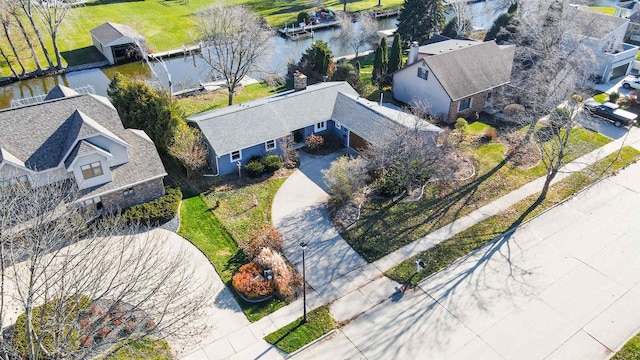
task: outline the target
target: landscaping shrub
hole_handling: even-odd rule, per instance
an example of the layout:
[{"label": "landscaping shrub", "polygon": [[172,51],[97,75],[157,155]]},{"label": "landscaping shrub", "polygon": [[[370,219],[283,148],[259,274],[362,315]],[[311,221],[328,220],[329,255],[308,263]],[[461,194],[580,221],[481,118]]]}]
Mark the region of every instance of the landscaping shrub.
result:
[{"label": "landscaping shrub", "polygon": [[394,174],[386,174],[380,176],[377,180],[374,185],[374,191],[378,194],[384,196],[393,196],[401,193],[404,189],[401,182],[396,180]]},{"label": "landscaping shrub", "polygon": [[262,175],[265,171],[265,167],[263,163],[261,161],[257,160],[251,160],[253,161],[249,161],[245,166],[245,169],[249,177],[254,178],[256,178]]},{"label": "landscaping shrub", "polygon": [[255,263],[251,262],[242,266],[232,279],[232,284],[235,289],[249,298],[255,299],[271,294],[274,290],[274,283],[262,277],[262,271],[257,267]]},{"label": "landscaping shrub", "polygon": [[468,126],[468,121],[461,117],[456,120],[454,127],[459,133],[459,140],[462,141],[464,137],[466,127]]},{"label": "landscaping shrub", "polygon": [[620,98],[621,94],[619,92],[615,91],[610,94],[609,95],[609,101],[613,103],[616,103],[619,98]]},{"label": "landscaping shrub", "polygon": [[313,150],[318,149],[322,147],[324,143],[324,137],[319,135],[311,134],[306,138],[305,143],[307,147],[309,150]]},{"label": "landscaping shrub", "polygon": [[[79,346],[79,337],[77,332],[71,325],[61,326],[58,319],[62,317],[73,320],[77,319],[80,312],[90,306],[91,301],[86,295],[74,296],[65,299],[61,304],[58,299],[36,307],[32,311],[32,328],[36,337],[40,338],[41,342],[41,347],[50,352],[59,347],[59,345],[54,343],[56,336],[60,337],[59,341],[68,341],[68,348],[75,351]],[[13,340],[15,348],[19,353],[25,356],[29,354],[27,337],[26,336],[26,313],[22,313],[17,319],[14,327]],[[55,358],[56,354],[51,354],[51,357],[46,356],[41,350],[39,359]],[[66,320],[69,325],[74,322]]]},{"label": "landscaping shrub", "polygon": [[249,242],[248,249],[242,249],[250,258],[254,258],[260,253],[263,248],[269,248],[278,252],[282,252],[283,246],[283,237],[281,233],[276,230],[273,226],[269,225],[261,228]]},{"label": "landscaping shrub", "polygon": [[490,142],[495,141],[498,137],[498,133],[496,129],[492,127],[490,127],[486,129],[484,135],[483,135],[481,140],[484,142]]},{"label": "landscaping shrub", "polygon": [[288,301],[292,301],[295,296],[294,277],[294,273],[290,266],[286,262],[283,256],[278,252],[266,247],[265,246],[254,260],[256,264],[262,268],[271,270],[276,293],[279,297]]},{"label": "landscaping shrub", "polygon": [[512,119],[515,118],[522,116],[525,112],[525,108],[523,105],[519,104],[508,104],[510,105],[506,105],[503,109],[503,113]]},{"label": "landscaping shrub", "polygon": [[265,172],[274,172],[281,168],[282,166],[282,162],[281,158],[277,155],[268,155],[261,159],[261,161],[265,168]]},{"label": "landscaping shrub", "polygon": [[353,199],[354,195],[364,187],[369,180],[366,161],[361,157],[350,160],[347,156],[343,156],[332,162],[330,168],[322,171],[324,181],[328,188],[333,203],[341,204]]},{"label": "landscaping shrub", "polygon": [[124,210],[122,214],[122,220],[127,224],[131,225],[156,226],[168,222],[176,216],[182,196],[180,189],[167,187],[165,190],[166,194],[158,199],[145,203],[130,207]]}]

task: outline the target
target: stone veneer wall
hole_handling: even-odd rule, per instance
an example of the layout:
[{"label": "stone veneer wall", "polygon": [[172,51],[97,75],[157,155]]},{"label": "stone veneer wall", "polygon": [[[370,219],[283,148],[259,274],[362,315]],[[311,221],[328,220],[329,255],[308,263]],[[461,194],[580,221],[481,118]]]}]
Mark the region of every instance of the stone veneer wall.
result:
[{"label": "stone veneer wall", "polygon": [[448,123],[454,123],[460,117],[466,117],[476,112],[480,112],[483,110],[487,93],[489,91],[485,91],[472,96],[471,108],[458,112],[457,112],[459,101],[455,101],[451,102],[449,110],[449,116],[447,120]]},{"label": "stone veneer wall", "polygon": [[123,209],[138,204],[150,201],[159,198],[165,194],[163,180],[162,178],[156,179],[133,186],[134,192],[132,196],[125,198],[123,194],[125,189],[118,190],[101,196],[102,203],[105,209],[109,209],[118,208]]}]

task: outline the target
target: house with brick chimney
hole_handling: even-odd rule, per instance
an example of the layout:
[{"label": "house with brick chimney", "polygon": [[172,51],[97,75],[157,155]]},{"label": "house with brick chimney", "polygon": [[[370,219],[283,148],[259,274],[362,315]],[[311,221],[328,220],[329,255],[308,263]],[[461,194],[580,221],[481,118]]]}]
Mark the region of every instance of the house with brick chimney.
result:
[{"label": "house with brick chimney", "polygon": [[487,102],[503,86],[509,82],[514,57],[515,45],[497,45],[494,41],[484,42],[443,38],[439,41],[421,46],[414,42],[411,46],[407,65],[393,74],[393,85],[392,90],[394,98],[403,103],[412,105],[423,104],[428,106],[432,114],[439,116],[448,123],[453,123],[458,117],[467,117],[483,110]]},{"label": "house with brick chimney", "polygon": [[355,150],[365,148],[371,143],[381,140],[393,132],[399,126],[415,128],[435,146],[438,135],[442,130],[436,126],[421,120],[391,105],[372,102],[360,97],[356,91],[346,82],[325,82],[307,86],[306,76],[297,72],[294,76],[294,89],[280,94],[190,116],[188,120],[203,132],[209,152],[208,162],[216,175],[225,175],[238,171],[238,167],[244,167],[253,157],[271,154],[282,154],[281,144],[284,139],[292,138],[296,148],[304,146],[305,139],[311,134],[324,135],[333,135],[341,139],[344,145]]}]

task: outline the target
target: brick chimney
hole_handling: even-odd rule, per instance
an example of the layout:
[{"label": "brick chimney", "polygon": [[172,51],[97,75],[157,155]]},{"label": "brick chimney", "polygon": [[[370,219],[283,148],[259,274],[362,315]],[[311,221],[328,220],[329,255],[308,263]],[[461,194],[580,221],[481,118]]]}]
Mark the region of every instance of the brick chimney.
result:
[{"label": "brick chimney", "polygon": [[302,73],[298,71],[296,71],[293,76],[294,88],[295,91],[300,91],[306,89],[307,85],[307,76]]},{"label": "brick chimney", "polygon": [[407,64],[405,65],[409,65],[414,63],[418,61],[419,53],[419,46],[418,42],[413,42],[411,43],[410,50],[408,55]]}]

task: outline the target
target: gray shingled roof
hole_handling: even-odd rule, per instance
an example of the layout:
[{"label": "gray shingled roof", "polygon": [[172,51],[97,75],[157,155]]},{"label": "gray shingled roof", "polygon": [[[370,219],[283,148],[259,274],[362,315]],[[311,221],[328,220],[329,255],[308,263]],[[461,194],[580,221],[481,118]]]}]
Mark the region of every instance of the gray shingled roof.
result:
[{"label": "gray shingled roof", "polygon": [[494,41],[484,42],[435,55],[428,56],[423,59],[449,96],[454,101],[509,83],[513,61],[515,46],[498,46]]},{"label": "gray shingled roof", "polygon": [[59,165],[63,157],[78,138],[99,133],[131,146],[128,152],[129,162],[112,169],[112,182],[82,192],[97,195],[106,191],[122,187],[136,182],[159,177],[165,175],[164,168],[153,143],[131,130],[125,130],[116,110],[102,98],[91,94],[86,94],[52,100],[27,106],[0,111],[0,146],[7,152],[24,162],[29,169],[41,171]]},{"label": "gray shingled roof", "polygon": [[[387,108],[359,97],[356,91],[347,82],[330,82],[308,86],[306,90],[286,93],[223,109],[206,112],[189,117],[189,120],[195,122],[200,128],[216,154],[220,156],[287,135],[292,131],[309,126],[322,121],[335,120],[370,141],[380,140],[389,130],[400,123],[406,124],[405,120],[409,115],[396,110]],[[442,131],[437,127],[431,124],[427,131]]]},{"label": "gray shingled roof", "polygon": [[128,37],[134,39],[142,38],[144,37],[131,28],[125,25],[107,22],[91,30],[90,29],[90,33],[98,39],[103,45],[107,45],[123,37]]},{"label": "gray shingled roof", "polygon": [[633,0],[634,1],[626,1],[620,2],[617,4],[615,4],[615,7],[629,10],[636,11],[640,10],[640,5],[637,1]]},{"label": "gray shingled roof", "polygon": [[461,49],[465,47],[474,46],[482,43],[475,41],[467,40],[447,39],[425,45],[419,47],[418,53],[421,54],[431,55],[435,55],[447,52]]},{"label": "gray shingled roof", "polygon": [[55,99],[60,98],[68,97],[72,96],[79,95],[79,93],[72,89],[68,87],[61,85],[56,85],[47,95],[44,100],[46,101]]},{"label": "gray shingled roof", "polygon": [[205,112],[189,117],[190,121],[197,123],[215,152],[219,156],[287,135],[291,131],[330,119],[332,114],[337,92],[342,91],[353,94],[358,94],[345,82],[328,82],[310,86],[301,91],[293,91],[237,105],[222,109]]},{"label": "gray shingled roof", "polygon": [[566,31],[582,37],[597,39],[602,39],[615,31],[629,21],[628,19],[604,14],[586,9],[576,6],[567,6],[564,14],[567,20],[566,25]]}]

